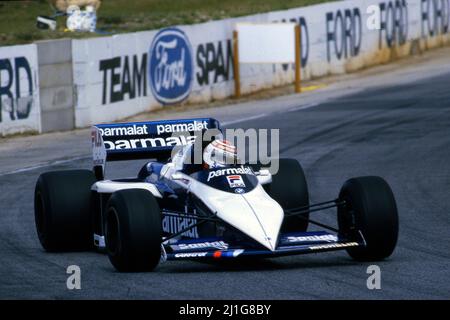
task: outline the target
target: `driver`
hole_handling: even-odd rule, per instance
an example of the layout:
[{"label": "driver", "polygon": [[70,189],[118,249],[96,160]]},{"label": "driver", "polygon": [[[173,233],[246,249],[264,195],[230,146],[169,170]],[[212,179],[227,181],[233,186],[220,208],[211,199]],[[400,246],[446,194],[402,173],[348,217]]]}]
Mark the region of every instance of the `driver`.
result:
[{"label": "driver", "polygon": [[188,175],[198,171],[206,169],[206,170],[228,166],[237,164],[238,160],[236,149],[236,147],[226,140],[222,139],[215,139],[210,142],[203,141],[201,148],[199,150],[201,153],[200,163],[196,163],[196,159],[195,155],[196,149],[193,143],[183,147],[172,159],[172,163],[174,163],[174,168],[183,172]]},{"label": "driver", "polygon": [[203,169],[210,169],[219,168],[236,164],[238,159],[237,154],[236,147],[226,140],[220,139],[214,140],[205,147],[203,153]]},{"label": "driver", "polygon": [[170,177],[171,174],[177,171],[180,171],[188,175],[199,171],[225,167],[238,164],[239,160],[236,147],[228,141],[221,138],[216,139],[208,141],[200,141],[201,144],[198,149],[201,153],[200,161],[196,162],[195,151],[196,153],[195,142],[189,144],[182,147],[172,158],[170,163],[164,164],[157,162],[148,162],[142,169],[138,176],[143,179],[145,179],[150,176],[153,171],[159,176],[165,176]]}]

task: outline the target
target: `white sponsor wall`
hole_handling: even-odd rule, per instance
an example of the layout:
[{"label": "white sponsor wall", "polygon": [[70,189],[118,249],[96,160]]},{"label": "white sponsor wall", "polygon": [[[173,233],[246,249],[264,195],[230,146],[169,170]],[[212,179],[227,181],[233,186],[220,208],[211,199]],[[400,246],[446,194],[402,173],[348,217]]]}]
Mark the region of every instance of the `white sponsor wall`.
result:
[{"label": "white sponsor wall", "polygon": [[[39,44],[42,50],[38,50],[36,44],[6,47],[0,47],[0,136],[25,132],[41,132],[43,127],[54,130],[71,128],[74,117],[76,127],[85,127],[94,124],[114,121],[172,104],[206,102],[225,98],[234,95],[233,52],[232,35],[237,23],[247,22],[254,23],[291,22],[299,24],[301,31],[301,43],[302,79],[311,79],[332,74],[346,73],[450,43],[450,0],[349,0],[326,3],[312,6],[186,26],[179,26],[157,30],[81,40],[51,41]],[[245,94],[294,82],[294,64],[240,64],[241,92]],[[48,95],[50,89],[55,86],[64,91],[57,99]],[[368,22],[374,22],[373,9],[379,12],[379,26],[369,27]],[[69,125],[53,126],[51,121],[60,121]],[[62,104],[59,98],[73,91]],[[255,53],[262,49],[254,44]],[[63,73],[62,62],[68,65]],[[55,83],[57,76],[65,78]],[[40,103],[40,90],[42,95],[43,107]],[[42,72],[40,83],[38,69]],[[63,53],[60,48],[68,48]]]},{"label": "white sponsor wall", "polygon": [[40,104],[39,100],[37,48],[35,44],[27,45],[4,47],[0,47],[0,136],[4,136],[9,134],[29,132],[40,132],[41,128],[40,117]]},{"label": "white sponsor wall", "polygon": [[[234,94],[232,54],[232,33],[237,22],[265,23],[270,22],[294,22],[300,24],[302,36],[302,75],[304,80],[327,75],[349,72],[373,65],[383,63],[422,50],[450,43],[450,0],[348,0],[328,3],[301,8],[255,15],[200,24],[86,40],[73,40],[74,82],[77,94],[75,110],[76,126],[83,127],[95,123],[117,120],[169,104],[204,102],[228,97]],[[241,64],[241,92],[247,93],[294,82],[294,64]],[[371,6],[378,8],[380,21],[379,28],[368,28],[367,23],[371,17],[367,10]]]}]

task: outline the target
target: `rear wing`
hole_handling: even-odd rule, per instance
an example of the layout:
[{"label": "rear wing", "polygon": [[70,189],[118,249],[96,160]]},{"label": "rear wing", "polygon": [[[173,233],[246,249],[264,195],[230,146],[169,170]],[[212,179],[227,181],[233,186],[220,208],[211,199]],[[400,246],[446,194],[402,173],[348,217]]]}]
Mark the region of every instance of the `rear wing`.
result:
[{"label": "rear wing", "polygon": [[194,142],[199,133],[212,129],[221,130],[219,122],[212,118],[196,118],[194,119],[168,120],[145,122],[116,123],[112,124],[97,124],[92,127],[92,136],[93,158],[94,171],[97,177],[103,179],[105,165],[107,161],[150,159],[166,160],[170,158],[173,149],[177,146],[182,146]]}]

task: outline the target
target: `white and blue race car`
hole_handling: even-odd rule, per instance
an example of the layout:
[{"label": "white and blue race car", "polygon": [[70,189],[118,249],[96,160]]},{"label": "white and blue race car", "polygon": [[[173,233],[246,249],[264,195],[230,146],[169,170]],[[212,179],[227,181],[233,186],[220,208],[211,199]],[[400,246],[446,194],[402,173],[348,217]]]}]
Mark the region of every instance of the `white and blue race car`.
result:
[{"label": "white and blue race car", "polygon": [[[294,159],[279,159],[279,170],[274,174],[257,164],[234,164],[218,167],[208,167],[201,164],[186,165],[186,160],[190,155],[197,136],[208,130],[221,131],[217,120],[209,118],[196,119],[107,124],[95,125],[92,130],[93,170],[70,170],[43,173],[38,179],[35,190],[35,221],[39,240],[46,251],[74,251],[91,250],[106,251],[112,264],[118,271],[151,271],[162,261],[183,259],[202,260],[236,259],[247,257],[271,257],[345,249],[352,258],[361,261],[381,260],[391,255],[396,245],[398,233],[398,217],[396,203],[390,187],[382,178],[373,176],[353,178],[346,181],[336,199],[310,205],[307,185],[301,165]],[[133,178],[105,180],[105,166],[107,161],[129,160],[150,159]],[[310,219],[312,212],[337,207],[338,229]],[[307,231],[309,224],[322,228],[327,231]]]}]

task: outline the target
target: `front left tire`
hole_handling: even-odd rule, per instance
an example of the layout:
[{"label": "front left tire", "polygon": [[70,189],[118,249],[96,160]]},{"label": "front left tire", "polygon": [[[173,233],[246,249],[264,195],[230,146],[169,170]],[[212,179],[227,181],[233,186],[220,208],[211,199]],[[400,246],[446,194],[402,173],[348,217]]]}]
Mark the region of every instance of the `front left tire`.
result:
[{"label": "front left tire", "polygon": [[393,252],[397,242],[399,226],[397,207],[393,193],[389,185],[383,178],[375,176],[368,176],[364,177],[353,178],[346,181],[340,191],[339,199],[345,201],[345,205],[338,207],[338,218],[339,232],[342,237],[349,239],[361,238],[358,234],[360,231],[366,243],[366,247],[351,247],[347,249],[348,254],[354,259],[358,261],[377,261],[382,260],[390,256]]},{"label": "front left tire", "polygon": [[[277,173],[272,176],[272,182],[263,186],[267,193],[280,204],[283,209],[292,209],[302,207],[308,208],[309,204],[309,195],[307,183],[303,169],[299,162],[296,159],[282,158],[279,161],[279,168]],[[285,215],[283,223],[281,227],[281,232],[306,232],[308,227],[309,211],[300,216],[298,215],[291,216]]]}]

